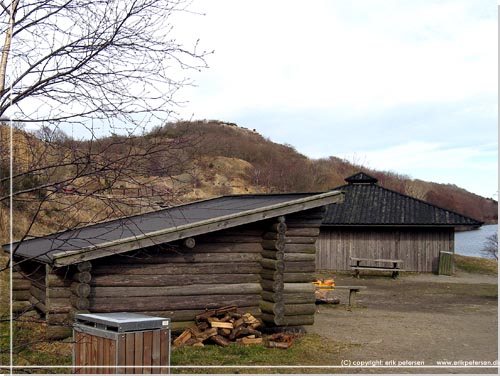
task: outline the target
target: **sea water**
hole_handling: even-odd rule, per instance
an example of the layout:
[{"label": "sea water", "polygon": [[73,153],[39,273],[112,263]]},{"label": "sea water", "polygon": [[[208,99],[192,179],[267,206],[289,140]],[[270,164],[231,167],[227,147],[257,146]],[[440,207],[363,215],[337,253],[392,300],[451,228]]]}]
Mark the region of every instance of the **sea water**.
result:
[{"label": "sea water", "polygon": [[479,229],[475,230],[458,232],[455,233],[455,253],[468,256],[479,257],[484,257],[481,253],[481,249],[486,245],[487,237],[493,234],[498,233],[498,225],[494,224],[492,225],[482,225]]}]

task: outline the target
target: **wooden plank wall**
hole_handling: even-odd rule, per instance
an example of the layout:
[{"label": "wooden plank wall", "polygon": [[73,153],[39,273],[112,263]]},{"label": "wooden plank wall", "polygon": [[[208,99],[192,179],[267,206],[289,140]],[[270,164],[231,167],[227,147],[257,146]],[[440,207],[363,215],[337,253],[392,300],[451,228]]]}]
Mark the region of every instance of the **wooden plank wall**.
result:
[{"label": "wooden plank wall", "polygon": [[338,228],[333,230],[323,227],[317,243],[316,264],[318,270],[349,270],[349,257],[377,258],[390,259],[404,259],[404,269],[408,271],[427,272],[436,272],[438,268],[439,256],[439,251],[454,251],[454,228],[391,229],[378,229]]},{"label": "wooden plank wall", "polygon": [[90,312],[113,312],[120,311],[137,312],[170,318],[174,322],[192,321],[195,315],[206,309],[218,308],[225,305],[236,305],[245,311],[255,314],[259,314],[260,290],[260,264],[262,248],[262,228],[258,226],[241,226],[241,227],[218,232],[208,235],[196,237],[196,245],[191,250],[180,245],[176,246],[168,245],[153,247],[130,254],[113,256],[93,262],[89,306]]}]

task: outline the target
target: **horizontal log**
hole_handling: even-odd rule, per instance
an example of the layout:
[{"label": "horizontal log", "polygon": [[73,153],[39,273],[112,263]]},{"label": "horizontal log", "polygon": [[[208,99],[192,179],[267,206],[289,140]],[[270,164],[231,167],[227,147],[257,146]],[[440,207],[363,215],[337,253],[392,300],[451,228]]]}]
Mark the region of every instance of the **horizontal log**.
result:
[{"label": "horizontal log", "polygon": [[300,272],[309,272],[314,273],[316,269],[315,262],[309,261],[291,262],[293,261],[284,261],[284,272],[293,272],[291,273]]},{"label": "horizontal log", "polygon": [[47,326],[45,331],[44,336],[47,340],[59,340],[64,339],[71,336],[72,334],[72,327],[70,326],[56,326],[51,325]]},{"label": "horizontal log", "polygon": [[283,283],[279,281],[277,281],[262,279],[260,283],[262,287],[262,290],[267,291],[279,292],[283,291],[284,287]]},{"label": "horizontal log", "polygon": [[280,302],[275,303],[266,301],[261,301],[259,305],[260,310],[264,313],[269,313],[275,315],[283,315],[285,312],[285,307],[284,303]]},{"label": "horizontal log", "polygon": [[90,272],[92,268],[92,266],[91,262],[87,261],[83,262],[82,262],[75,265],[77,271],[80,272]]},{"label": "horizontal log", "polygon": [[[126,263],[133,262],[137,264],[148,264],[171,263],[224,263],[247,262],[260,261],[260,253],[246,253],[242,252],[222,253],[207,253],[185,252],[168,252],[163,255],[138,258],[131,257],[127,262],[124,258],[120,260]],[[95,275],[95,271],[91,272]]]},{"label": "horizontal log", "polygon": [[285,240],[285,234],[284,232],[280,233],[276,232],[265,232],[263,236],[263,240]]},{"label": "horizontal log", "polygon": [[283,281],[286,282],[314,282],[315,280],[314,274],[309,272],[303,273],[298,272],[294,273],[286,272],[284,273],[283,274]]},{"label": "horizontal log", "polygon": [[35,286],[31,286],[30,291],[31,296],[35,297],[37,300],[45,304],[46,300],[46,295],[45,290],[42,290],[38,288]]},{"label": "horizontal log", "polygon": [[284,283],[283,286],[283,292],[286,293],[309,293],[314,294],[315,290],[315,286],[311,283]]},{"label": "horizontal log", "polygon": [[[157,275],[161,274],[170,275],[214,274],[228,274],[228,263],[215,263],[193,264],[189,263],[167,264],[111,264],[95,267],[92,273],[95,279],[99,275],[117,274],[138,275]],[[259,262],[248,262],[246,263],[236,263],[231,266],[231,274],[247,274],[258,273],[261,267]]]},{"label": "horizontal log", "polygon": [[285,282],[284,281],[283,277],[283,273],[281,273],[275,270],[267,269],[262,269],[260,273],[262,279],[271,280],[281,283]]},{"label": "horizontal log", "polygon": [[12,298],[13,300],[22,301],[28,301],[31,294],[29,290],[16,290],[12,291]]},{"label": "horizontal log", "polygon": [[287,220],[287,225],[288,229],[297,228],[320,228],[322,221],[323,220],[313,219],[290,219],[292,220]]},{"label": "horizontal log", "polygon": [[284,256],[285,266],[288,261],[295,262],[310,261],[314,263],[316,259],[316,255],[315,254],[301,253],[287,253],[285,252]]},{"label": "horizontal log", "polygon": [[103,287],[97,286],[92,289],[90,297],[115,297],[126,296],[151,297],[155,296],[162,297],[166,299],[170,296],[210,295],[259,294],[261,290],[260,284],[256,282],[255,283],[225,284],[208,284],[155,287]]},{"label": "horizontal log", "polygon": [[69,298],[71,294],[71,292],[70,288],[64,287],[50,287],[46,289],[46,293],[49,298]]},{"label": "horizontal log", "polygon": [[316,312],[316,305],[315,303],[305,304],[289,304],[283,303],[284,309],[284,315],[286,316],[307,315],[314,315]]},{"label": "horizontal log", "polygon": [[120,286],[124,287],[147,286],[179,286],[201,284],[233,284],[259,282],[260,278],[259,274],[213,274],[201,275],[187,275],[183,276],[175,275],[99,275],[94,277],[90,284],[92,286]]},{"label": "horizontal log", "polygon": [[285,268],[285,264],[284,261],[264,258],[260,261],[262,268],[266,269],[275,270],[281,272],[283,272]]},{"label": "horizontal log", "polygon": [[302,253],[315,254],[316,252],[316,246],[313,244],[286,244],[285,248],[285,252],[288,253]]},{"label": "horizontal log", "polygon": [[283,251],[264,250],[263,250],[261,254],[263,258],[278,260],[284,260],[284,256],[285,256]]},{"label": "horizontal log", "polygon": [[45,304],[41,301],[32,295],[31,297],[30,295],[29,303],[30,301],[31,305],[35,307],[41,311],[45,313],[47,313],[47,308]]},{"label": "horizontal log", "polygon": [[46,277],[47,285],[50,287],[68,287],[72,284],[72,280],[69,275],[65,274],[61,274],[49,273]]},{"label": "horizontal log", "polygon": [[46,320],[49,325],[66,324],[72,324],[73,320],[72,316],[68,313],[48,313],[46,316]]},{"label": "horizontal log", "polygon": [[271,250],[282,251],[286,248],[285,247],[286,244],[284,239],[280,239],[276,240],[263,240],[262,243],[262,248],[264,249]]},{"label": "horizontal log", "polygon": [[258,305],[260,298],[260,294],[253,295],[204,295],[182,296],[174,296],[163,299],[130,297],[117,297],[95,298],[90,298],[90,311],[105,312],[118,312],[123,311],[136,312],[147,311],[197,309],[202,311],[205,309],[213,309],[228,305],[247,306]]},{"label": "horizontal log", "polygon": [[[169,318],[173,321],[187,321],[194,320],[194,318],[197,314],[201,313],[200,310],[168,310],[164,311],[145,311],[141,313],[152,316]],[[260,315],[260,310],[258,306],[258,301],[256,304],[251,306],[239,306],[238,310],[245,313],[250,313],[255,316]]]},{"label": "horizontal log", "polygon": [[261,236],[253,235],[255,236],[247,235],[236,235],[238,234],[233,235],[227,234],[228,235],[220,234],[215,235],[206,235],[202,237],[199,237],[200,242],[207,243],[259,243],[263,240]]},{"label": "horizontal log", "polygon": [[70,289],[73,294],[79,297],[81,297],[85,298],[89,296],[91,291],[91,288],[89,284],[83,283],[73,282]]},{"label": "horizontal log", "polygon": [[[217,253],[260,253],[262,248],[260,243],[198,243],[194,249],[190,250],[181,250],[179,254],[184,254]],[[169,255],[164,255],[167,257]],[[168,262],[168,260],[165,261]]]},{"label": "horizontal log", "polygon": [[320,233],[320,229],[318,228],[288,228],[286,232],[286,236],[289,237],[299,236],[302,237],[302,236],[307,237],[317,237]]},{"label": "horizontal log", "polygon": [[73,295],[70,298],[71,306],[78,310],[85,310],[89,309],[90,304],[89,299],[80,297]]},{"label": "horizontal log", "polygon": [[308,293],[275,293],[266,291],[262,291],[261,294],[262,299],[267,301],[274,302],[282,302],[286,304],[300,304],[315,303],[316,299],[314,294]]},{"label": "horizontal log", "polygon": [[78,272],[73,274],[73,280],[80,283],[84,283],[88,284],[91,281],[92,277],[90,273],[91,272]]},{"label": "horizontal log", "polygon": [[271,224],[270,229],[270,231],[282,234],[286,233],[287,229],[287,226],[285,222],[279,222]]},{"label": "horizontal log", "polygon": [[23,312],[28,310],[32,308],[33,306],[31,302],[26,300],[22,300],[24,301],[13,301],[12,304],[12,311],[15,313]]},{"label": "horizontal log", "polygon": [[309,315],[283,316],[279,317],[271,314],[263,313],[261,316],[261,318],[265,323],[272,324],[279,326],[295,326],[310,325],[314,324],[314,315]]},{"label": "horizontal log", "polygon": [[29,289],[31,286],[31,282],[27,279],[16,279],[12,281],[12,290],[15,291],[29,290]]},{"label": "horizontal log", "polygon": [[317,237],[301,237],[295,236],[291,237],[287,236],[285,240],[286,244],[315,244],[317,239]]},{"label": "horizontal log", "polygon": [[67,298],[50,298],[47,303],[49,303],[48,304],[47,308],[49,313],[65,313],[69,312],[72,308],[71,302],[69,297]]}]

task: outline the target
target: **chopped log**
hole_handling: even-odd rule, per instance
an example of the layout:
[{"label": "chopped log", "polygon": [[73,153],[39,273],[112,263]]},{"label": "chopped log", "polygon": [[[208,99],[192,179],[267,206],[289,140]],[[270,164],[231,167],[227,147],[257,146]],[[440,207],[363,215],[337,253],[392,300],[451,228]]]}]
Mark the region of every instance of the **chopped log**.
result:
[{"label": "chopped log", "polygon": [[226,339],[223,337],[219,335],[215,335],[210,337],[210,340],[216,344],[222,347],[226,347],[230,345],[230,342]]},{"label": "chopped log", "polygon": [[72,293],[79,297],[85,298],[89,296],[91,291],[90,285],[85,283],[83,283],[73,282],[70,289]]},{"label": "chopped log", "polygon": [[182,245],[183,247],[188,249],[192,249],[196,246],[196,242],[194,238],[190,237],[191,238],[187,238],[182,241]]},{"label": "chopped log", "polygon": [[235,329],[231,332],[231,333],[229,337],[230,340],[234,340],[234,339],[249,335],[254,335],[259,337],[263,334],[261,332],[251,328],[240,327]]},{"label": "chopped log", "polygon": [[210,323],[210,324],[212,328],[222,328],[233,329],[233,324],[228,322],[218,322],[214,321]]},{"label": "chopped log", "polygon": [[320,232],[320,228],[289,228],[291,229],[287,229],[286,234],[287,237],[293,237],[297,236],[302,237],[315,237],[319,236]]},{"label": "chopped log", "polygon": [[265,342],[265,346],[269,348],[274,348],[287,349],[291,347],[291,345],[292,344],[285,342],[266,341]]},{"label": "chopped log", "polygon": [[238,328],[244,324],[245,320],[243,317],[241,318],[236,320],[233,324],[233,326],[235,329]]},{"label": "chopped log", "polygon": [[263,249],[272,250],[283,251],[285,250],[285,246],[286,244],[284,239],[279,239],[277,240],[263,240],[262,243],[262,247]]},{"label": "chopped log", "polygon": [[284,303],[278,302],[280,303],[274,303],[266,301],[261,301],[259,305],[259,309],[260,308],[262,312],[269,313],[275,315],[281,315],[285,314],[285,307]]},{"label": "chopped log", "polygon": [[[137,274],[140,275],[173,275],[214,274],[227,274],[228,268],[228,263],[215,263],[196,264],[188,263],[164,264],[143,264],[139,263],[133,264],[118,264],[106,265],[95,267],[92,273],[93,276],[100,275],[118,274],[131,275]],[[259,262],[250,262],[248,263],[239,263],[231,266],[231,273],[236,274],[247,274],[258,273],[261,268]],[[263,249],[258,244],[258,254]]]},{"label": "chopped log", "polygon": [[89,309],[90,305],[89,299],[72,295],[70,298],[71,305],[77,309],[78,310],[85,310]]},{"label": "chopped log", "polygon": [[86,283],[86,284],[90,283],[90,282],[92,278],[91,274],[88,272],[78,272],[73,275],[73,280],[80,283]]},{"label": "chopped log", "polygon": [[262,253],[261,252],[263,258],[278,260],[283,260],[285,259],[285,255],[283,251],[277,251],[267,250],[263,250]]},{"label": "chopped log", "polygon": [[280,260],[276,260],[264,258],[263,257],[261,261],[260,261],[262,268],[267,269],[275,270],[279,272],[283,272],[285,269],[285,265],[284,261]]},{"label": "chopped log", "polygon": [[218,334],[222,336],[227,337],[230,335],[232,330],[228,328],[219,328],[218,330]]},{"label": "chopped log", "polygon": [[[260,278],[258,274],[217,274],[193,275],[187,274],[181,278],[177,275],[155,275],[151,274],[149,275],[95,275],[90,284],[92,286],[117,286],[128,287],[151,286],[181,286],[201,284],[234,284],[259,282]],[[230,269],[226,266],[226,272],[232,270],[232,265]]]},{"label": "chopped log", "polygon": [[192,337],[192,333],[189,328],[185,330],[184,329],[183,333],[174,340],[173,343],[174,346],[179,347],[183,345]]},{"label": "chopped log", "polygon": [[197,295],[211,295],[218,294],[223,295],[240,294],[244,295],[249,294],[257,294],[261,292],[261,287],[259,283],[237,283],[233,284],[215,284],[197,285],[145,287],[105,287],[95,286],[91,292],[89,287],[89,292],[92,297],[98,297],[135,296],[139,297],[158,296],[174,296]]},{"label": "chopped log", "polygon": [[245,345],[258,344],[263,343],[263,338],[252,338],[244,337],[242,338],[238,338],[236,341],[241,344]]},{"label": "chopped log", "polygon": [[203,341],[214,336],[218,334],[218,329],[216,328],[210,328],[206,330],[197,335],[196,338]]},{"label": "chopped log", "polygon": [[232,306],[228,306],[214,309],[208,310],[195,316],[195,320],[198,321],[208,320],[210,317],[232,312],[236,313],[239,306],[235,305],[230,305]]},{"label": "chopped log", "polygon": [[[142,311],[143,314],[161,317],[166,317],[170,318],[172,322],[183,321],[194,321],[195,316],[200,313],[200,309],[186,309],[184,310],[152,310]],[[259,315],[260,311],[258,307],[259,302],[256,300],[253,306],[240,306],[240,309],[246,312],[250,312],[255,315]]]},{"label": "chopped log", "polygon": [[259,320],[252,315],[253,314],[246,312],[243,316],[244,322],[247,323],[251,324]]},{"label": "chopped log", "polygon": [[92,266],[91,262],[87,261],[83,262],[82,262],[75,265],[78,272],[90,272],[92,268]]}]

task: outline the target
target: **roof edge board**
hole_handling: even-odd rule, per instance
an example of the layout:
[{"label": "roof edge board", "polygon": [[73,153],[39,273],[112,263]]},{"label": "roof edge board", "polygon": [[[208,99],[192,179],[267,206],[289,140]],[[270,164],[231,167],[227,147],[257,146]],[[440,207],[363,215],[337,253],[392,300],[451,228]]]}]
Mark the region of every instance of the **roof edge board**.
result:
[{"label": "roof edge board", "polygon": [[331,191],[324,193],[282,203],[272,205],[262,208],[254,209],[203,221],[170,228],[149,233],[145,233],[138,237],[131,237],[105,243],[98,246],[84,248],[76,251],[68,251],[52,254],[54,266],[65,266],[80,262],[87,261],[107,256],[114,255],[153,245],[181,239],[206,233],[224,229],[292,213],[343,201],[343,193],[338,191]]}]

